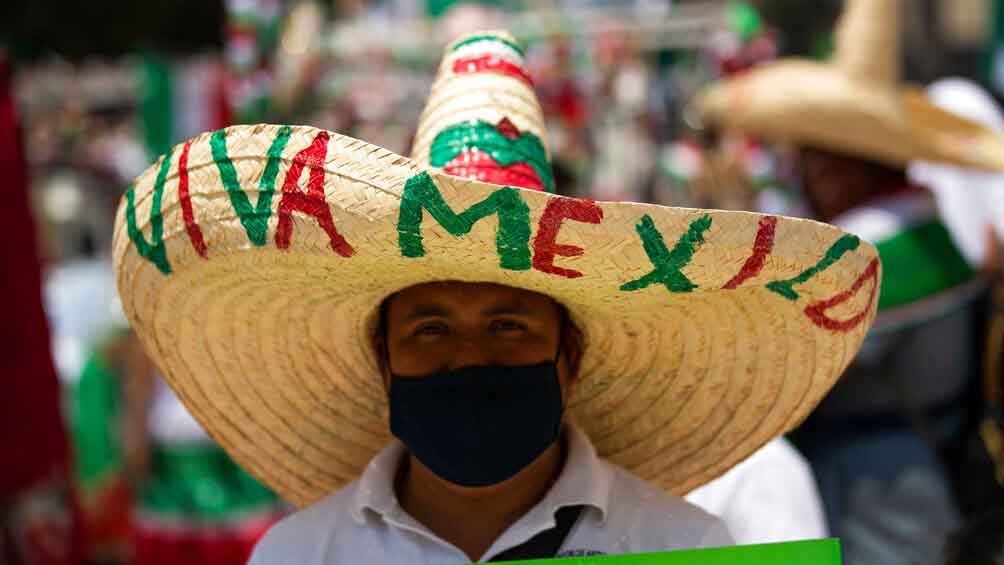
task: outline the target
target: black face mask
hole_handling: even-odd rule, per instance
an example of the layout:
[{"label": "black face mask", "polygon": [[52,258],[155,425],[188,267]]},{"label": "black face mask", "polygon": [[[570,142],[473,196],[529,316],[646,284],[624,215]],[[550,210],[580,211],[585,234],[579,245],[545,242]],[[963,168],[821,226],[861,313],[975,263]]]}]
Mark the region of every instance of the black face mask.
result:
[{"label": "black face mask", "polygon": [[497,484],[511,478],[541,455],[559,436],[563,410],[561,391],[556,362],[548,362],[525,366],[490,366],[468,367],[419,378],[391,377],[390,408],[391,430],[421,462],[437,475],[455,484],[468,487],[481,487]]}]

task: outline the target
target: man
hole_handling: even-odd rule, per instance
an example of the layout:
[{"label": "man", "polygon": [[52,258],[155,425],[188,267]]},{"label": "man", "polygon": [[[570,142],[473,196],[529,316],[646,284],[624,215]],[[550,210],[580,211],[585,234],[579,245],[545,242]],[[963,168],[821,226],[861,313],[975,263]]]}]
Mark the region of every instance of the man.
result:
[{"label": "man", "polygon": [[252,563],[451,563],[708,547],[732,542],[721,522],[676,497],[712,479],[803,418],[851,360],[873,317],[880,265],[872,247],[827,225],[772,216],[585,201],[555,196],[542,117],[519,45],[505,33],[487,32],[461,38],[448,48],[415,137],[412,161],[351,138],[307,127],[256,125],[211,132],[181,145],[140,177],[121,205],[116,234],[116,267],[125,311],[152,358],[194,416],[246,469],[302,509],[271,530],[257,548]]},{"label": "man", "polygon": [[[529,553],[554,524],[553,509],[567,510],[578,521],[576,531],[566,533],[565,554],[718,546],[731,544],[731,538],[721,522],[677,498],[667,496],[599,458],[583,434],[573,427],[564,427],[563,410],[576,383],[581,355],[581,338],[562,307],[546,295],[488,283],[436,282],[410,287],[388,298],[381,308],[384,318],[374,339],[390,403],[392,432],[403,442],[381,452],[356,484],[281,524],[261,543],[251,563],[339,563],[366,559],[372,562],[453,562],[543,557]],[[384,525],[368,516],[371,511],[383,517]]]},{"label": "man", "polygon": [[834,61],[826,64],[792,60],[765,65],[708,92],[700,99],[701,110],[707,121],[792,144],[798,148],[805,194],[816,216],[875,244],[883,263],[884,277],[878,299],[879,320],[857,359],[797,436],[819,479],[831,529],[844,540],[845,556],[860,563],[927,563],[937,554],[941,541],[936,534],[952,529],[959,519],[935,451],[959,427],[960,407],[975,366],[973,324],[966,300],[974,295],[973,274],[940,219],[933,194],[909,181],[904,170],[913,159],[998,171],[1004,169],[1004,139],[988,129],[938,109],[920,94],[899,85],[898,30],[899,3],[894,0],[856,0],[848,2],[838,30]]}]

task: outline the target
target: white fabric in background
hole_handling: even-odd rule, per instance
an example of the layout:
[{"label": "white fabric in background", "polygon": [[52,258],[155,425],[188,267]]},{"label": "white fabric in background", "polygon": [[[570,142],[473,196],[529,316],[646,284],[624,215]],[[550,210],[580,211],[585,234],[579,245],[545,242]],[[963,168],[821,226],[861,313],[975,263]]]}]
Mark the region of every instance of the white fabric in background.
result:
[{"label": "white fabric in background", "polygon": [[[978,268],[983,265],[987,252],[987,226],[993,226],[999,238],[1004,237],[1004,174],[987,172],[928,162],[917,162],[910,165],[908,172],[911,180],[930,189],[936,195],[941,215],[957,246],[971,265]],[[991,95],[976,84],[967,80],[954,78],[937,81],[927,89],[928,97],[937,106],[990,128],[1004,134],[1004,116]]]},{"label": "white fabric in background", "polygon": [[785,439],[777,438],[769,443],[720,477],[688,494],[686,500],[723,520],[738,545],[743,545],[825,538],[828,534],[822,503],[811,468],[802,455]]},{"label": "white fabric in background", "polygon": [[173,445],[184,444],[208,444],[214,442],[194,418],[159,374],[156,378],[151,406],[148,416],[149,433],[156,443]]}]

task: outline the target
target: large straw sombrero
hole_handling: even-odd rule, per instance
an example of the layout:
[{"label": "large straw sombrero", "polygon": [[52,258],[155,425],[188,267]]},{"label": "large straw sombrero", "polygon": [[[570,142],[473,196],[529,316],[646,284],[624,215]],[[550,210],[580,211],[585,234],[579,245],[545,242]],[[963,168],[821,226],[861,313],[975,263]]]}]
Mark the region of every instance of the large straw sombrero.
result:
[{"label": "large straw sombrero", "polygon": [[680,494],[710,480],[807,416],[854,356],[874,317],[880,268],[874,247],[830,226],[815,222],[745,213],[575,200],[531,188],[552,188],[542,115],[516,43],[500,32],[462,38],[448,49],[416,136],[414,160],[351,138],[305,126],[245,125],[202,135],[177,147],[137,179],[117,214],[114,255],[123,308],[153,359],[196,418],[243,466],[296,505],[308,504],[358,476],[370,458],[389,441],[386,400],[370,338],[379,304],[391,293],[415,284],[438,280],[494,282],[544,293],[565,304],[586,339],[581,379],[569,409],[603,455],[659,486]]},{"label": "large straw sombrero", "polygon": [[696,107],[704,120],[712,124],[759,134],[774,140],[818,147],[903,167],[915,159],[1004,172],[1004,138],[981,125],[941,109],[930,102],[921,90],[905,87],[900,82],[899,0],[848,0],[836,34],[836,45],[833,61],[824,64],[798,59],[781,60],[761,66],[711,88],[699,97]]}]

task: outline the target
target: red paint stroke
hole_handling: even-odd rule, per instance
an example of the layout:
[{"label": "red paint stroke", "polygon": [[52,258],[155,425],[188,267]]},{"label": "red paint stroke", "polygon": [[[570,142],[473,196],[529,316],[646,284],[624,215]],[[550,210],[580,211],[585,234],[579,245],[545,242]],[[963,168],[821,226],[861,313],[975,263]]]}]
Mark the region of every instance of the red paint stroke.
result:
[{"label": "red paint stroke", "polygon": [[[805,314],[818,326],[828,330],[840,332],[847,332],[852,330],[862,323],[866,318],[876,297],[878,289],[878,273],[879,261],[876,257],[869,265],[859,278],[855,282],[851,288],[828,299],[809,305],[805,310]],[[874,281],[869,298],[868,303],[860,313],[846,320],[836,320],[826,315],[826,311],[845,302],[854,296],[869,279]]]},{"label": "red paint stroke", "polygon": [[459,58],[453,62],[453,72],[457,74],[471,74],[485,72],[491,72],[515,78],[533,88],[533,80],[523,67],[493,54],[486,54],[478,56]]},{"label": "red paint stroke", "polygon": [[496,126],[496,130],[505,137],[512,140],[516,140],[520,138],[521,134],[519,130],[508,117],[503,117]]},{"label": "red paint stroke", "polygon": [[462,153],[445,165],[444,170],[447,174],[505,186],[514,186],[533,190],[544,191],[544,185],[538,173],[529,164],[522,162],[506,166],[501,165],[487,153],[481,151],[473,150]]},{"label": "red paint stroke", "polygon": [[202,258],[207,259],[207,247],[200,227],[194,217],[189,188],[188,156],[192,141],[188,141],[184,146],[178,162],[179,183],[178,188],[179,200],[187,233],[194,248]]},{"label": "red paint stroke", "polygon": [[579,271],[557,267],[553,263],[555,256],[572,257],[583,255],[585,250],[579,246],[557,244],[556,239],[564,220],[569,219],[584,223],[599,224],[603,218],[603,209],[593,201],[562,197],[555,197],[549,201],[540,219],[536,236],[533,242],[534,254],[532,264],[536,270],[569,278],[577,278],[584,275]]},{"label": "red paint stroke", "polygon": [[740,270],[722,289],[732,290],[737,288],[746,281],[758,275],[764,267],[766,259],[772,251],[774,244],[775,231],[779,218],[772,216],[764,216],[759,223],[759,228],[755,238],[752,254],[745,262]]},{"label": "red paint stroke", "polygon": [[[344,257],[350,257],[355,253],[354,249],[340,234],[336,229],[332,215],[324,194],[325,161],[329,137],[328,132],[320,131],[309,147],[302,150],[294,156],[292,164],[286,174],[282,188],[283,195],[278,210],[279,219],[275,238],[277,246],[281,249],[287,249],[291,241],[293,225],[292,211],[296,211],[314,217],[320,226],[328,235],[331,247],[335,252]],[[310,168],[306,193],[298,189],[298,182],[305,165]]]}]

